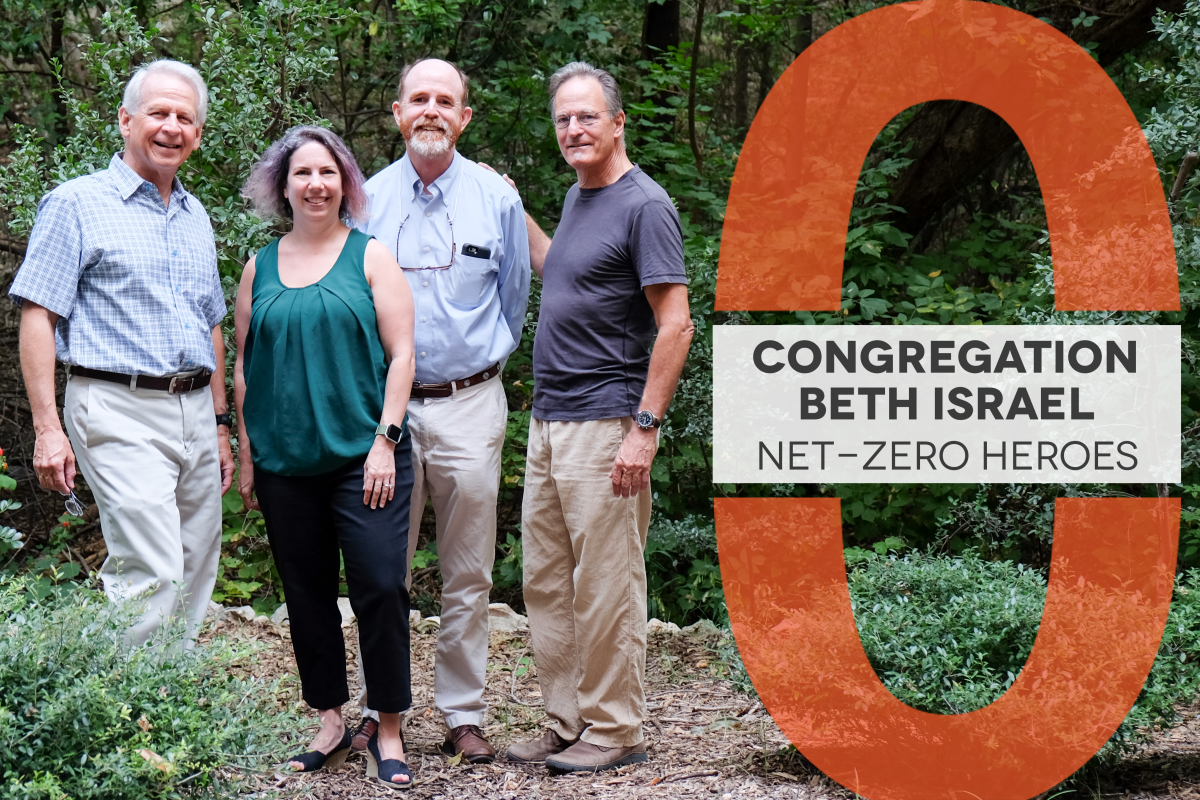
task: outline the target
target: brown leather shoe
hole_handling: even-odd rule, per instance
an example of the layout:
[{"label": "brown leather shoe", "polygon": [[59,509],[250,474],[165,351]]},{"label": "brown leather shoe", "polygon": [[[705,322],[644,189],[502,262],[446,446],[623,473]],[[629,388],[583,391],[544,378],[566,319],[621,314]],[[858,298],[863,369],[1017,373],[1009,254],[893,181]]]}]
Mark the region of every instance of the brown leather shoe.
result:
[{"label": "brown leather shoe", "polygon": [[547,757],[562,752],[575,743],[564,739],[554,730],[546,730],[541,737],[532,741],[510,745],[507,750],[507,759],[511,761],[531,763],[540,763],[546,761]]},{"label": "brown leather shoe", "polygon": [[368,742],[378,729],[378,721],[372,718],[364,718],[354,733],[351,744],[352,750],[358,752],[366,751]]},{"label": "brown leather shoe", "polygon": [[461,754],[464,760],[472,764],[491,763],[496,757],[496,749],[488,743],[479,727],[474,725],[462,725],[448,730],[446,741],[441,746],[441,751],[451,757]]},{"label": "brown leather shoe", "polygon": [[631,747],[615,748],[599,746],[580,740],[560,753],[546,758],[546,766],[550,769],[564,772],[581,771],[592,772],[620,767],[628,764],[648,762],[645,741]]}]

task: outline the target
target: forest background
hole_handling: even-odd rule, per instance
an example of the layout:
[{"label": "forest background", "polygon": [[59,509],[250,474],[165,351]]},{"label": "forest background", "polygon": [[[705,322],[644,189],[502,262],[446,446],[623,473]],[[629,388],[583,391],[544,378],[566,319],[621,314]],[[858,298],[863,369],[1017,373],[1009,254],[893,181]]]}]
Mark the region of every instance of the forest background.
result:
[{"label": "forest background", "polygon": [[[1154,485],[713,484],[711,477],[712,330],[724,324],[1179,324],[1183,326],[1183,481],[1167,490],[1184,501],[1178,571],[1200,567],[1200,387],[1195,376],[1200,315],[1200,185],[1184,162],[1200,143],[1200,2],[1125,0],[1026,0],[1007,4],[1052,24],[1089,51],[1117,83],[1145,130],[1171,201],[1183,310],[1175,313],[1055,313],[1043,201],[1030,160],[1011,128],[988,110],[951,100],[924,104],[901,113],[881,132],[862,169],[847,237],[842,308],[838,312],[756,313],[714,311],[713,300],[725,202],[745,131],[779,75],[817,36],[884,3],[867,0],[252,0],[241,2],[152,0],[4,0],[0,12],[0,253],[5,285],[19,265],[41,196],[60,182],[104,167],[121,144],[115,114],[130,70],[149,58],[172,57],[195,64],[208,82],[211,104],[202,144],[181,169],[180,180],[205,204],[214,225],[222,278],[231,301],[245,260],[281,230],[249,213],[238,191],[260,153],[292,124],[326,124],[346,139],[368,177],[401,156],[404,147],[389,110],[402,64],[426,55],[454,61],[470,75],[473,118],[458,146],[461,153],[513,177],[528,211],[551,233],[574,175],[558,152],[548,109],[547,78],[567,61],[584,60],[613,71],[625,92],[629,156],[671,193],[682,218],[696,336],[651,475],[656,511],[647,552],[651,615],[683,625],[704,618],[726,623],[712,518],[714,496],[841,497],[847,560],[865,598],[924,580],[937,587],[929,597],[968,597],[996,626],[963,636],[1018,672],[1032,640],[1045,590],[1055,497],[1156,496]],[[87,537],[99,540],[94,508],[81,518],[62,513],[59,499],[38,489],[31,466],[33,434],[16,360],[14,310],[9,308],[0,358],[0,440],[8,463],[0,512],[0,571],[23,573],[28,591],[42,597],[98,565],[103,552],[76,552]],[[532,387],[531,354],[541,286],[535,277],[524,337],[503,375],[511,413],[503,456],[494,599],[521,609],[520,506]],[[225,498],[223,566],[214,599],[269,614],[284,600],[259,514],[246,512],[233,490]],[[437,552],[426,523],[414,568],[414,602],[426,614],[437,613]],[[967,563],[1004,586],[1022,586],[1022,604],[994,601],[982,587],[955,583],[945,566]],[[932,710],[979,707],[1011,683],[1013,672],[993,665],[988,689],[957,704],[950,693],[924,704]],[[921,706],[923,670],[937,687],[946,669],[919,662],[888,687]],[[1200,614],[1189,611],[1179,626],[1180,666],[1200,650]],[[1178,667],[1160,706],[1196,695],[1200,667],[1180,678]],[[925,617],[921,635],[936,643],[945,634],[943,609]],[[869,620],[858,616],[871,655]]]}]

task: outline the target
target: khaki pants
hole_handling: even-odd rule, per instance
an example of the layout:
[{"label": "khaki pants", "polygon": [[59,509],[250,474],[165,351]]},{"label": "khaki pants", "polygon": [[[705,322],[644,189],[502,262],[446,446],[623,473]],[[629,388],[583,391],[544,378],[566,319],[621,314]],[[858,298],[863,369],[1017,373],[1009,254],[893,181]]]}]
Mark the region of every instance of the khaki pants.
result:
[{"label": "khaki pants", "polygon": [[531,420],[522,515],[524,590],[540,684],[552,729],[565,739],[581,738],[595,745],[626,748],[642,741],[642,722],[646,714],[644,685],[647,612],[647,592],[644,551],[652,504],[649,490],[630,498],[614,497],[609,474],[624,436],[632,426],[631,417],[581,422]]},{"label": "khaki pants", "polygon": [[[435,515],[438,562],[442,579],[441,619],[435,659],[435,702],[448,727],[483,725],[487,706],[483,699],[488,651],[488,608],[496,543],[496,507],[508,408],[500,376],[456,392],[450,398],[412,399],[407,406],[414,473],[407,562],[411,565],[427,498],[432,497]],[[359,694],[364,716],[376,717],[365,694]]]},{"label": "khaki pants", "polygon": [[184,615],[189,646],[203,620],[215,584],[221,541],[221,478],[212,397],[209,387],[181,395],[141,388],[135,392],[120,384],[72,376],[65,390],[64,422],[81,472],[96,499],[108,555],[100,571],[105,593],[114,600],[142,599],[149,604],[146,613],[130,630],[130,640],[139,645],[151,637],[170,616]]}]

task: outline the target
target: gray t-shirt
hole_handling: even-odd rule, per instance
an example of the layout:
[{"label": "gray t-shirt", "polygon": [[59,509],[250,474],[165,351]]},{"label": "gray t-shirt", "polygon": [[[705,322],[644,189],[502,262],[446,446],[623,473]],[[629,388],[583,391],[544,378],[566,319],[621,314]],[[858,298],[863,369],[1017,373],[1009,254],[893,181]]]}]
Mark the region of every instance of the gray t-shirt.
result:
[{"label": "gray t-shirt", "polygon": [[533,353],[534,388],[533,417],[549,421],[584,421],[636,415],[644,388],[656,326],[643,286],[662,283],[687,284],[679,217],[666,192],[636,166],[611,185],[597,189],[580,189],[577,183],[568,191],[561,220],[544,263],[541,306]]}]

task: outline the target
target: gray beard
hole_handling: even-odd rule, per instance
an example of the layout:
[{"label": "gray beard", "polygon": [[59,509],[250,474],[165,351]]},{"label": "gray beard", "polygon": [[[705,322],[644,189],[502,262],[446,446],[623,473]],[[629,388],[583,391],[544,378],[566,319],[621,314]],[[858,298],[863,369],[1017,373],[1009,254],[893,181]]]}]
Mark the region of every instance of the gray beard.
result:
[{"label": "gray beard", "polygon": [[426,135],[433,132],[423,131],[416,131],[406,142],[406,147],[424,158],[432,158],[444,155],[454,147],[454,141],[447,131],[442,131],[440,136],[436,138]]}]

